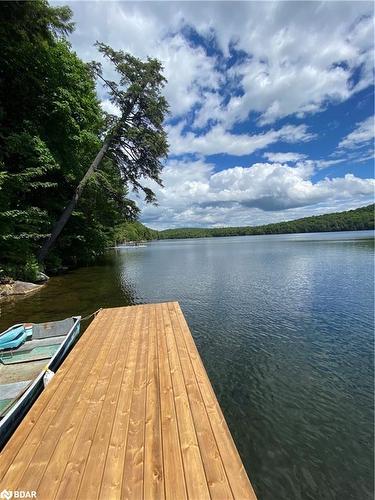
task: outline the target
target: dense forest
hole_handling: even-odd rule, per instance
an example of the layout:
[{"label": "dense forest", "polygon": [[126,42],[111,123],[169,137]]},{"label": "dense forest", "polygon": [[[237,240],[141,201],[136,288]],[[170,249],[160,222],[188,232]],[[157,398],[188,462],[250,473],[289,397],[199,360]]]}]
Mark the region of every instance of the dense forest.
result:
[{"label": "dense forest", "polygon": [[348,211],[308,217],[290,221],[259,226],[255,226],[211,228],[184,228],[170,229],[158,232],[158,239],[164,239],[196,238],[211,237],[236,236],[251,235],[279,234],[336,231],[345,231],[366,230],[374,228],[374,204],[368,206]]},{"label": "dense forest", "polygon": [[119,244],[127,242],[136,242],[148,240],[158,239],[158,231],[153,230],[145,226],[138,221],[130,222],[132,221],[126,221],[116,226],[114,233],[114,240],[115,244]]},{"label": "dense forest", "polygon": [[[153,178],[157,183],[162,166],[160,159],[166,156],[168,146],[162,126],[168,105],[159,91],[164,84],[159,61],[150,59],[145,62],[99,43],[98,50],[112,64],[119,75],[118,82],[106,81],[99,63],[86,64],[78,58],[65,37],[73,30],[72,13],[68,7],[50,6],[46,0],[35,0],[31,2],[16,1],[2,2],[1,8],[0,41],[1,47],[0,84],[0,279],[8,276],[26,280],[35,280],[41,269],[49,271],[63,267],[89,264],[114,241],[123,221],[137,220],[138,208],[127,197],[128,189],[143,190],[146,201],[153,201],[153,192],[141,185],[139,179]],[[106,85],[109,97],[122,113],[120,118],[105,113],[101,108],[95,89],[97,77]],[[58,229],[58,237],[45,259],[40,259],[41,250],[49,238],[67,207],[69,213]],[[103,152],[97,166],[88,171],[99,151]]]}]

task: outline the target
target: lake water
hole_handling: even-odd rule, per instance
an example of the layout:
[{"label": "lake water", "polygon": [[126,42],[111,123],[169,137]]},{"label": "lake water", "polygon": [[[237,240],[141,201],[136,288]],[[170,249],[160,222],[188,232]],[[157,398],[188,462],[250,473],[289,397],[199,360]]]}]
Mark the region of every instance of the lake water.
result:
[{"label": "lake water", "polygon": [[260,500],[325,499],[373,499],[373,369],[374,247],[373,232],[317,234],[260,236],[153,242],[146,247],[111,251],[99,266],[81,269],[53,279],[39,292],[29,297],[1,302],[0,329],[21,321],[38,321],[62,318],[74,314],[86,315],[98,308],[148,302],[178,300],[187,319],[233,436]]}]

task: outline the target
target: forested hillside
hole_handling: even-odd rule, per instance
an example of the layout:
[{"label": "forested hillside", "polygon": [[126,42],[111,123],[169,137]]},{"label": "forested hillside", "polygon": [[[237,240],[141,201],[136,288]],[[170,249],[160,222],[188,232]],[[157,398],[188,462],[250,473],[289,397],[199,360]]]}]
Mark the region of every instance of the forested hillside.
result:
[{"label": "forested hillside", "polygon": [[278,223],[259,226],[255,226],[212,228],[183,228],[163,230],[158,233],[159,239],[199,238],[206,237],[236,236],[249,235],[276,234],[314,232],[341,231],[349,231],[374,229],[374,204],[368,206],[348,211],[317,216],[308,217],[292,221]]}]

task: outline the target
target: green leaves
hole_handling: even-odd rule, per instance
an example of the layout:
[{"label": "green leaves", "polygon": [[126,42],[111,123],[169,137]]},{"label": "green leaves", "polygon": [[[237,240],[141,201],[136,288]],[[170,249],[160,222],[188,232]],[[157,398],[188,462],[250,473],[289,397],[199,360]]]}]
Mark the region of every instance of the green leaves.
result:
[{"label": "green leaves", "polygon": [[136,222],[124,222],[120,224],[115,228],[114,237],[114,243],[121,244],[127,242],[136,242],[148,240],[157,239],[158,237],[158,232],[148,228],[139,222],[135,221]]},{"label": "green leaves", "polygon": [[[107,154],[87,184],[71,218],[62,233],[46,265],[56,267],[56,262],[72,265],[90,262],[111,243],[114,230],[124,219],[135,220],[139,212],[135,203],[127,199],[128,189],[142,191],[149,202],[155,202],[155,196],[144,179],[151,179],[160,184],[163,158],[167,156],[168,146],[163,125],[168,106],[160,91],[165,83],[160,62],[154,59],[144,61],[103,44],[96,45],[103,56],[113,64],[118,78],[114,81],[106,80],[100,63],[84,64],[72,50],[64,36],[73,30],[72,13],[68,7],[52,7],[44,0],[35,0],[31,2],[3,2],[0,29],[1,58],[0,77],[0,268],[24,269],[25,262],[37,254],[42,239],[48,236],[101,147],[103,140],[110,134],[111,143]],[[101,109],[96,95],[94,75],[105,82],[111,100],[120,110],[122,118],[105,114]]]},{"label": "green leaves", "polygon": [[[28,256],[35,255],[42,241],[48,234],[52,225],[67,202],[86,167],[95,155],[100,143],[99,135],[104,123],[103,115],[95,93],[95,83],[86,66],[71,50],[63,35],[72,30],[71,11],[67,8],[53,8],[43,1],[28,2],[3,2],[2,7],[2,22],[0,26],[0,42],[2,49],[0,71],[0,116],[1,122],[0,145],[0,259],[2,267],[15,265],[14,269],[21,268]],[[82,223],[90,230],[90,224],[95,224],[95,203],[91,203],[91,219]],[[107,195],[100,208],[105,216],[106,204],[112,208],[113,203]],[[65,236],[70,242],[78,228],[68,228]],[[70,251],[65,242],[60,242],[68,257]],[[99,252],[103,249],[102,238]],[[56,253],[62,252],[58,246]]]}]

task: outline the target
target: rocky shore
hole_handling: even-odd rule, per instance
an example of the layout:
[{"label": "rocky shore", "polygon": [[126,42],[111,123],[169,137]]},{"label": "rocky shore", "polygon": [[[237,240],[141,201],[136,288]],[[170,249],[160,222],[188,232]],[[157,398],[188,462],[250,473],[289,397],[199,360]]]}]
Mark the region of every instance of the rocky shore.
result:
[{"label": "rocky shore", "polygon": [[36,284],[34,283],[19,281],[12,281],[14,282],[4,284],[0,284],[0,299],[5,298],[10,296],[21,295],[25,295],[41,288],[45,283]]}]

